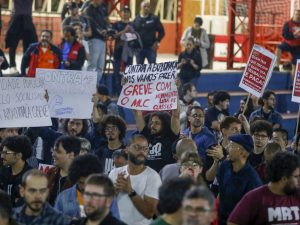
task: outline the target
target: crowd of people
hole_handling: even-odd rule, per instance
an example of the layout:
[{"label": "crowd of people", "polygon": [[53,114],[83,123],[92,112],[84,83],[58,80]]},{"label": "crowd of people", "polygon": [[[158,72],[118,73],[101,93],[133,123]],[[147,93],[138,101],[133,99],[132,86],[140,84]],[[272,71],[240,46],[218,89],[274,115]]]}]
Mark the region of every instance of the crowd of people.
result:
[{"label": "crowd of people", "polygon": [[[7,37],[19,33],[13,38],[7,38],[9,50],[9,64],[1,51],[2,66],[15,68],[14,56],[17,42],[25,36],[20,33],[32,31],[26,38],[33,38],[33,42],[24,42],[24,53],[21,66],[21,75],[34,78],[37,68],[97,71],[97,89],[92,99],[93,109],[90,119],[68,119],[52,118],[52,127],[32,127],[0,128],[0,150],[1,154],[0,179],[0,225],[19,225],[90,225],[95,224],[108,225],[235,225],[300,224],[300,134],[289,141],[289,135],[282,122],[282,115],[276,111],[276,93],[267,89],[259,100],[253,96],[248,99],[241,99],[239,108],[234,115],[230,115],[229,108],[231,97],[227,91],[215,90],[207,94],[207,105],[201,105],[196,98],[196,87],[192,81],[200,77],[200,70],[208,64],[207,50],[210,45],[206,31],[201,27],[203,22],[199,16],[195,18],[193,26],[187,28],[180,41],[185,47],[178,60],[179,78],[181,82],[177,82],[178,94],[177,108],[173,110],[149,112],[133,110],[137,130],[129,133],[129,127],[122,115],[122,110],[110,96],[111,90],[101,83],[105,60],[105,42],[109,35],[116,39],[114,59],[115,94],[121,91],[121,71],[128,65],[132,64],[134,55],[138,64],[156,62],[157,49],[164,35],[164,28],[158,17],[151,13],[149,1],[142,1],[140,14],[131,22],[131,9],[127,6],[122,7],[122,20],[112,24],[107,16],[110,5],[101,0],[80,1],[69,1],[64,6],[62,14],[62,26],[63,42],[57,47],[52,42],[53,35],[51,30],[42,30],[39,43],[34,37],[35,31],[31,16],[32,0],[14,0],[15,8]],[[46,165],[48,170],[41,170],[40,165]],[[28,26],[20,25],[27,22]]]}]

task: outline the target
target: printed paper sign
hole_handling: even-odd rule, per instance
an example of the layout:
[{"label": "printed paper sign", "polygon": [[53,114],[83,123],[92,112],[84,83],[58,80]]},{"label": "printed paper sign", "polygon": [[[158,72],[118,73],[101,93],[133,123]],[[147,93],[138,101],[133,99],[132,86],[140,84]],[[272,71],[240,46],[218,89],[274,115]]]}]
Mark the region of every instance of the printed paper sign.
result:
[{"label": "printed paper sign", "polygon": [[171,110],[177,108],[177,98],[176,75],[177,61],[172,62],[168,62],[155,64],[133,65],[127,67],[124,74],[128,81],[123,87],[120,96],[118,100],[118,105],[122,106],[122,107],[140,110],[151,111]]},{"label": "printed paper sign", "polygon": [[51,117],[58,118],[68,118],[87,119],[91,118],[93,103],[91,102],[92,96],[96,91],[96,84],[97,76],[96,72],[84,71],[61,70],[43,69],[36,69],[36,76],[43,79],[47,90],[49,95],[49,103],[50,113]]},{"label": "printed paper sign", "polygon": [[51,126],[52,124],[50,116],[49,109],[47,102],[45,98],[45,90],[43,80],[39,79],[28,78],[12,77],[0,77],[0,128],[19,127],[30,127]]},{"label": "printed paper sign", "polygon": [[49,169],[50,169],[55,166],[52,165],[39,163],[39,165],[38,169],[44,173],[47,173]]},{"label": "printed paper sign", "polygon": [[254,45],[248,60],[243,76],[240,82],[239,86],[248,92],[258,97],[261,97],[270,79],[275,62],[276,58],[274,54],[267,50],[257,45]]},{"label": "printed paper sign", "polygon": [[292,101],[295,102],[300,103],[300,60],[297,60],[297,63],[295,72],[293,88],[292,95]]}]

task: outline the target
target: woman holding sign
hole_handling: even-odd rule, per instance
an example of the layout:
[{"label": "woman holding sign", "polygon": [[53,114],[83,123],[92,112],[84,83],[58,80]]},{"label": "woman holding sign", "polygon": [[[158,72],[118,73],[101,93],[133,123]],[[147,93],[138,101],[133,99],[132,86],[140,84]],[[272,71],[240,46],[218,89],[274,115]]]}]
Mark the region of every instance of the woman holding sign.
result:
[{"label": "woman holding sign", "polygon": [[181,81],[181,85],[183,85],[188,82],[189,82],[193,79],[200,77],[200,71],[202,68],[202,62],[201,57],[199,53],[200,52],[195,49],[195,45],[193,37],[189,37],[186,42],[185,49],[184,51],[180,53],[178,61],[178,69],[180,69],[179,76]]}]

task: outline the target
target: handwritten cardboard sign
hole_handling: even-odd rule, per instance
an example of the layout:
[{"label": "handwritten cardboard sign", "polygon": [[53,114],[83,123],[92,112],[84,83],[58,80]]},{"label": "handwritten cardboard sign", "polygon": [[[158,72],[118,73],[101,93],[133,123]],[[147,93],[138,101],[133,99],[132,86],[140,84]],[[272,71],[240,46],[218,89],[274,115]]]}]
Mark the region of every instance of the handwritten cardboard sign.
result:
[{"label": "handwritten cardboard sign", "polygon": [[254,45],[250,55],[242,78],[240,82],[239,86],[250,93],[258,97],[261,97],[270,79],[275,62],[276,58],[274,54],[267,50],[257,45]]},{"label": "handwritten cardboard sign", "polygon": [[295,72],[294,81],[292,95],[292,101],[295,102],[300,103],[300,61],[298,58]]},{"label": "handwritten cardboard sign", "polygon": [[16,77],[0,77],[0,128],[19,127],[27,127],[48,126],[52,126],[48,105],[44,97],[45,93],[44,84],[41,79],[24,78]]},{"label": "handwritten cardboard sign", "polygon": [[118,100],[118,105],[122,106],[122,107],[140,110],[151,111],[171,110],[177,108],[177,89],[175,81],[176,79],[176,75],[177,61],[172,62],[167,62],[155,64],[133,65],[127,67],[124,74],[128,81],[123,87],[120,96]]},{"label": "handwritten cardboard sign", "polygon": [[96,91],[96,84],[97,76],[96,72],[84,71],[61,70],[45,69],[36,69],[36,77],[43,79],[44,83],[49,95],[49,103],[50,113],[51,117],[58,118],[67,118],[88,119],[91,117],[92,109],[93,105],[91,101],[93,93],[97,92]]}]

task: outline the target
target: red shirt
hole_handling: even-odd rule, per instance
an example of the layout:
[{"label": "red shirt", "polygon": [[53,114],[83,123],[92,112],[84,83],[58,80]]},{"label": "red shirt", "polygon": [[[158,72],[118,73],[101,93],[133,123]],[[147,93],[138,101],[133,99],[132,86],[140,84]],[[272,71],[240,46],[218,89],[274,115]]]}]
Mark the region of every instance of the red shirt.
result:
[{"label": "red shirt", "polygon": [[236,206],[229,217],[228,222],[234,223],[240,225],[300,225],[300,189],[298,195],[293,196],[283,195],[278,195],[274,194],[269,190],[268,185],[264,185],[247,193]]}]

